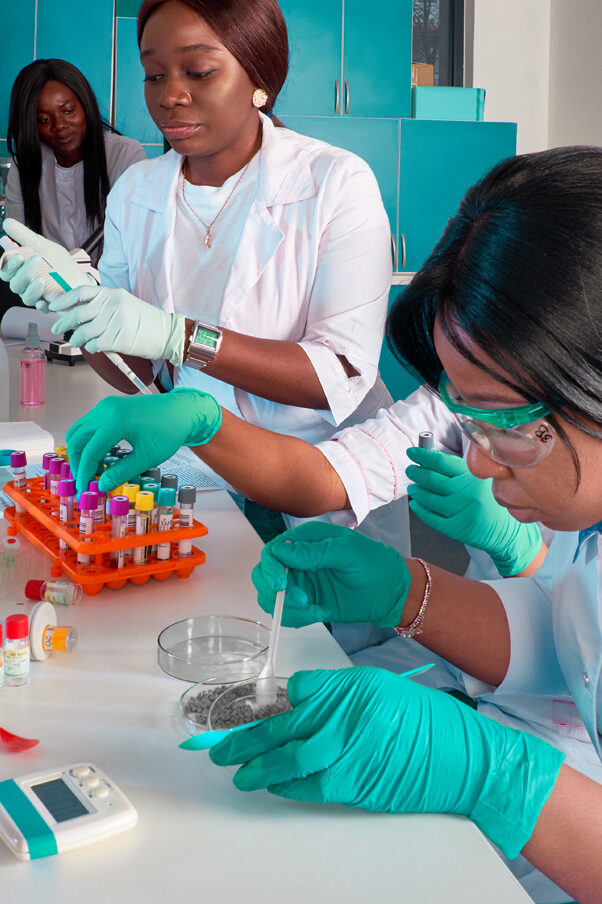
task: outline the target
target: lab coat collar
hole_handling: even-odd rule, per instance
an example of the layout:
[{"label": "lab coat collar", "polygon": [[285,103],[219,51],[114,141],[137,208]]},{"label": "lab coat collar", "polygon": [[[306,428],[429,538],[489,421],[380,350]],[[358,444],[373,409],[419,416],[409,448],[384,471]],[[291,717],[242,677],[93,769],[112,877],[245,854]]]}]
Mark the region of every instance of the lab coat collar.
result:
[{"label": "lab coat collar", "polygon": [[[286,204],[314,197],[317,193],[318,187],[313,176],[305,148],[306,139],[284,128],[276,127],[268,117],[260,113],[263,131],[257,195],[257,203],[267,208],[280,204]],[[160,157],[154,159],[145,176],[140,180],[132,197],[133,203],[160,213],[165,213],[168,209],[176,191],[183,158],[172,149]]]},{"label": "lab coat collar", "polygon": [[573,563],[575,562],[580,552],[583,543],[591,536],[596,533],[602,534],[602,520],[596,524],[592,526],[579,531],[577,547],[573,559]]}]

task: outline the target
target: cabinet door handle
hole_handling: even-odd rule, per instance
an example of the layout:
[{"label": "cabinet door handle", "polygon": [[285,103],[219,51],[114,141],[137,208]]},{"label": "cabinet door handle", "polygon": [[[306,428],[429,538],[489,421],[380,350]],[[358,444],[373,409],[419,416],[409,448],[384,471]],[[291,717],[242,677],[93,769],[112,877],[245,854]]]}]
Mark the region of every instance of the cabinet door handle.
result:
[{"label": "cabinet door handle", "polygon": [[394,235],[391,231],[391,239],[393,255],[393,269],[396,273],[398,269],[398,252],[397,243]]},{"label": "cabinet door handle", "polygon": [[337,114],[339,113],[340,105],[340,85],[339,80],[335,80],[335,102],[334,113]]},{"label": "cabinet door handle", "polygon": [[402,270],[406,268],[406,243],[405,234],[402,233],[401,236],[402,258],[401,265]]},{"label": "cabinet door handle", "polygon": [[349,82],[345,80],[345,106],[344,113],[349,115],[350,101],[350,95]]}]

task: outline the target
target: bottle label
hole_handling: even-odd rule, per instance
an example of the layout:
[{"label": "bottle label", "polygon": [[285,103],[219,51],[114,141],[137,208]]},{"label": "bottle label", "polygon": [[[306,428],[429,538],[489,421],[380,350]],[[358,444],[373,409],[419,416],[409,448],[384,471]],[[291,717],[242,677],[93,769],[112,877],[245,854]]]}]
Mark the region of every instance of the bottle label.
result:
[{"label": "bottle label", "polygon": [[[171,530],[173,523],[173,512],[160,513],[159,522],[159,531]],[[157,559],[162,560],[166,560],[170,558],[171,552],[171,542],[163,542],[157,544]]]},{"label": "bottle label", "polygon": [[65,582],[53,581],[50,586],[47,585],[44,595],[44,600],[51,603],[59,605],[69,605],[69,597],[71,586],[69,582]]},{"label": "bottle label", "polygon": [[26,677],[29,673],[29,646],[19,649],[13,649],[5,646],[5,674],[6,678],[15,678]]},{"label": "bottle label", "polygon": [[83,512],[80,516],[79,533],[83,535],[90,534],[93,532],[95,521],[94,513],[90,514],[83,514]]}]

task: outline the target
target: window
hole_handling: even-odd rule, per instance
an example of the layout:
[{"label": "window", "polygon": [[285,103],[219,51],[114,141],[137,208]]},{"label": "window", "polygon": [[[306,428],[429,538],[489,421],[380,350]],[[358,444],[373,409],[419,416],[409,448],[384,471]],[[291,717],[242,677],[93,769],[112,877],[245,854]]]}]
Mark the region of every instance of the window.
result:
[{"label": "window", "polygon": [[464,0],[413,0],[413,37],[412,62],[432,64],[434,68],[434,85],[464,86]]}]

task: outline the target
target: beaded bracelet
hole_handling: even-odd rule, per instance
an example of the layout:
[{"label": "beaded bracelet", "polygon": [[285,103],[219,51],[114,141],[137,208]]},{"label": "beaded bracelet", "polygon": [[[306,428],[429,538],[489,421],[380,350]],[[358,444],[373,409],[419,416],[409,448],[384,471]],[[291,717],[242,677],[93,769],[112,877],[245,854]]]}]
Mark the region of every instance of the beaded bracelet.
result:
[{"label": "beaded bracelet", "polygon": [[400,624],[394,628],[396,634],[401,637],[406,638],[411,638],[422,633],[425,610],[430,597],[432,582],[430,569],[427,563],[418,557],[413,560],[420,563],[424,569],[426,576],[426,585],[420,607],[416,616],[409,626],[404,627]]}]

